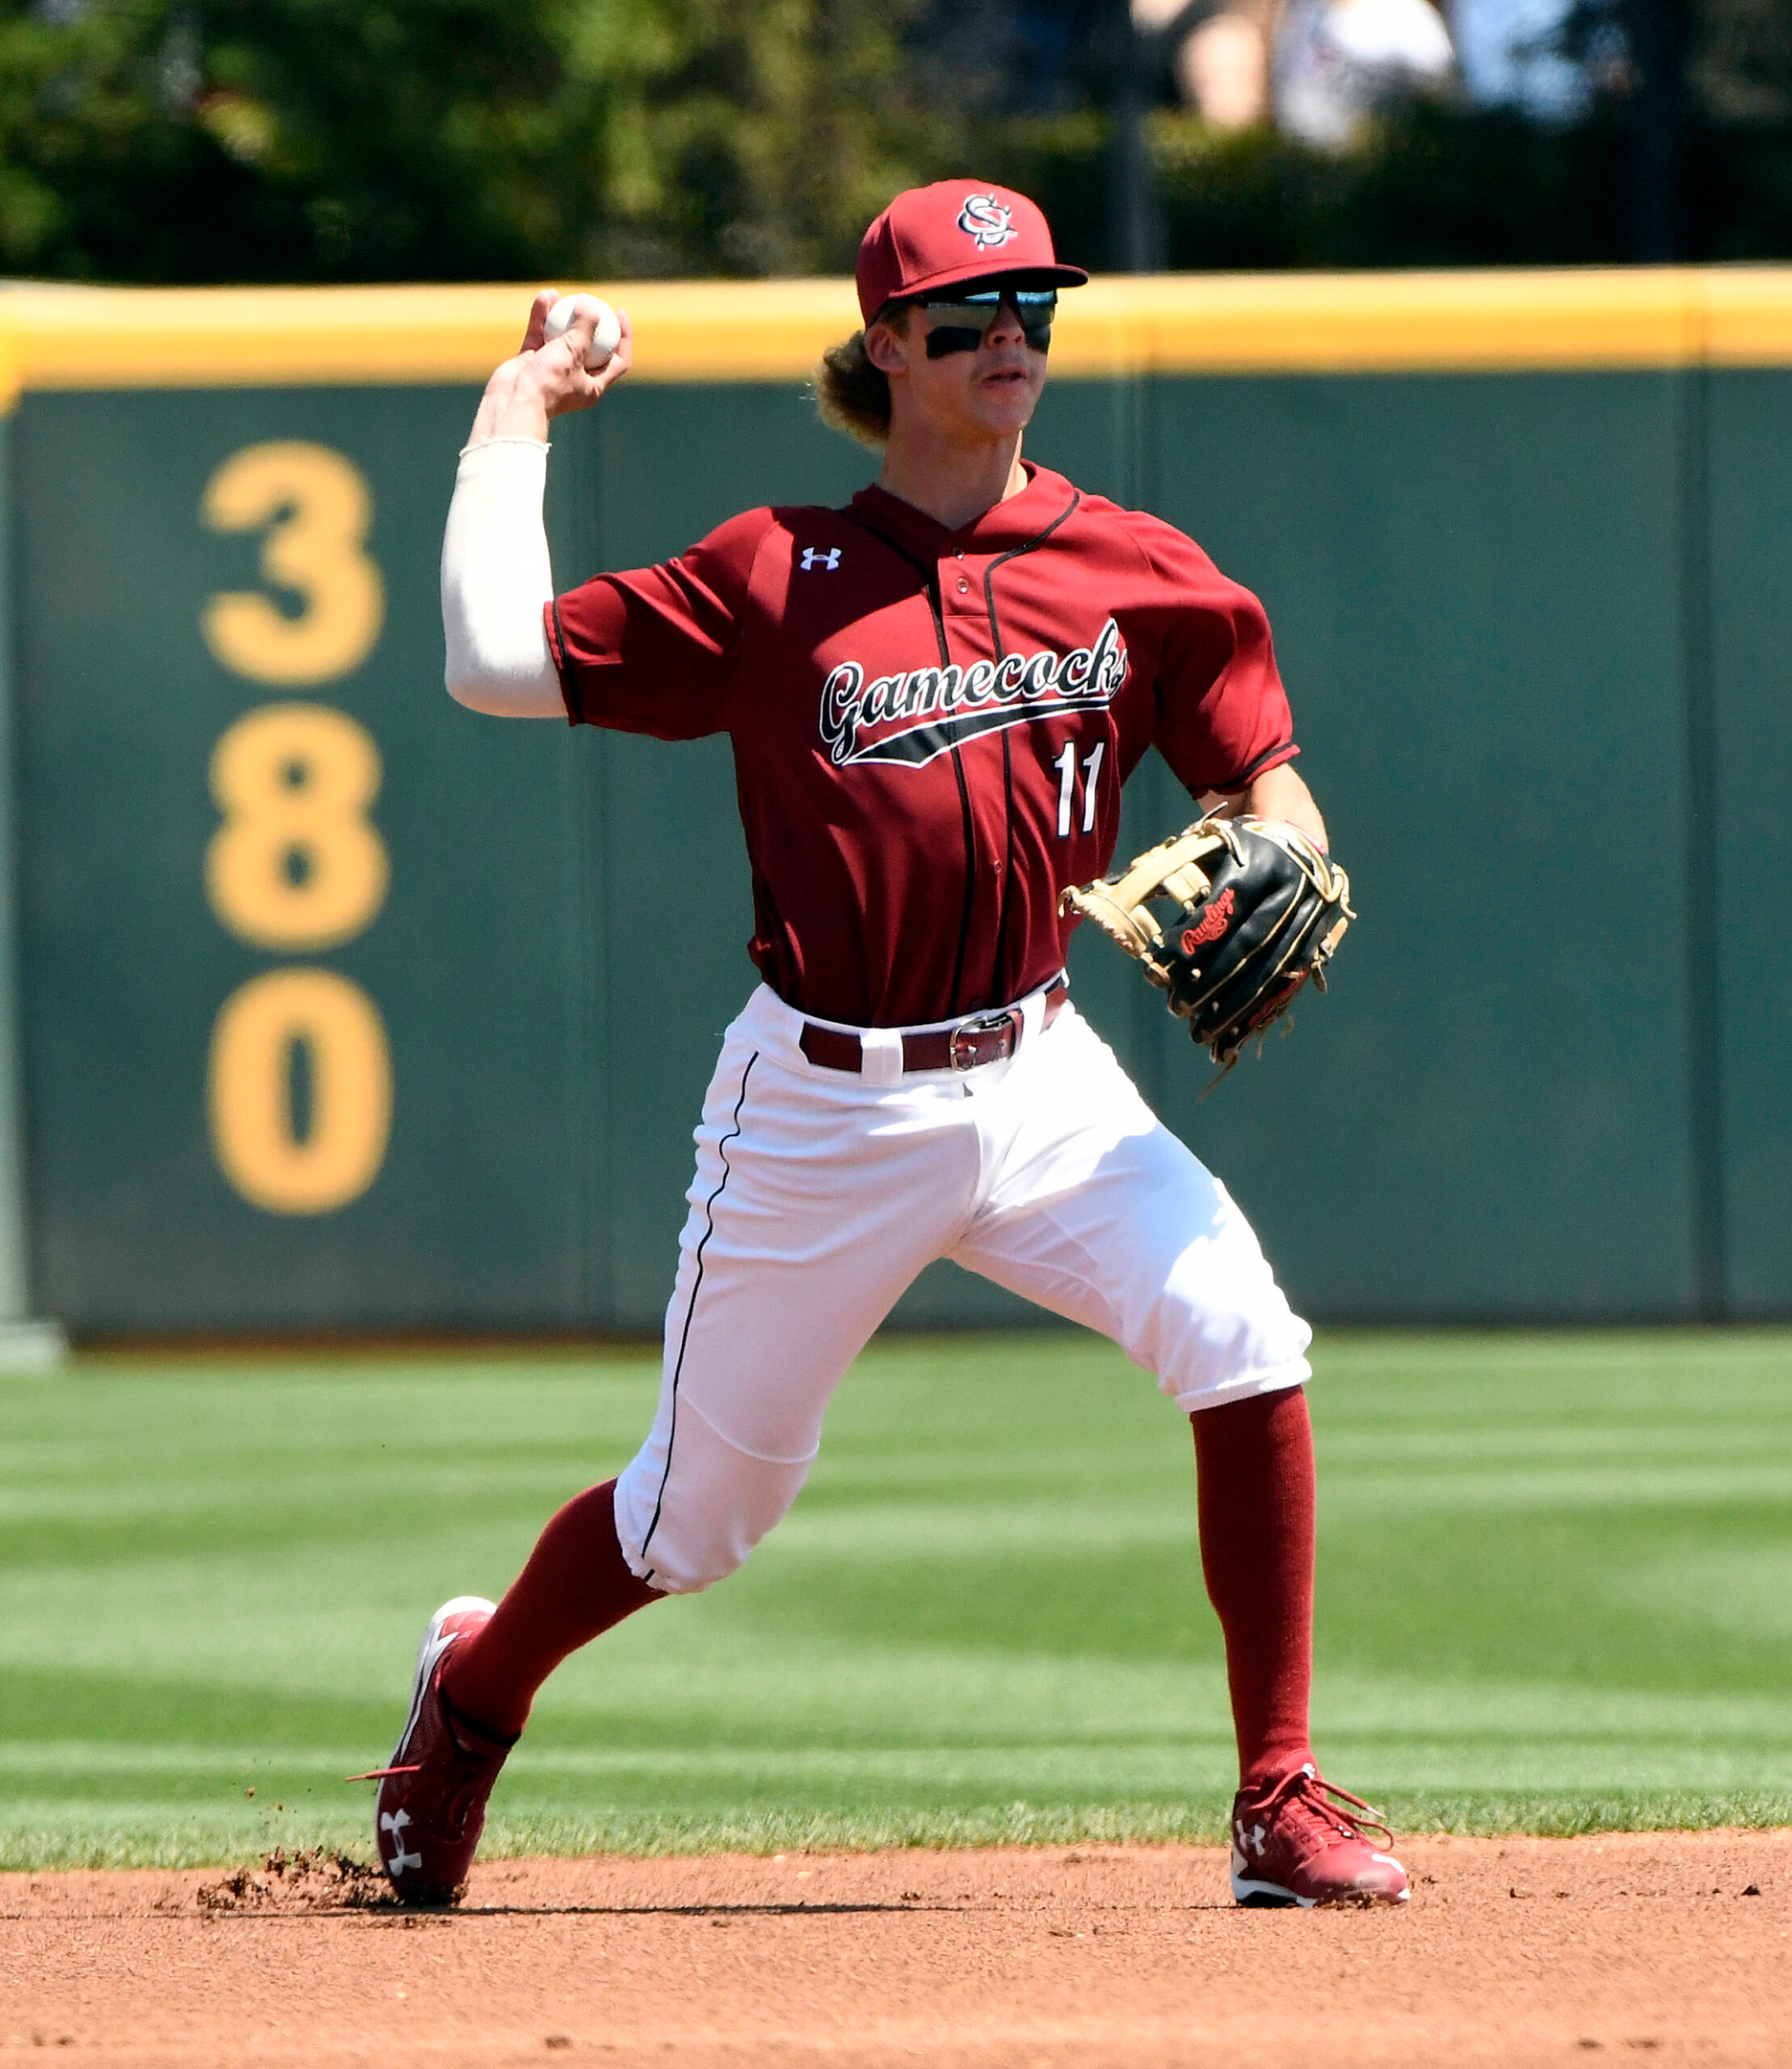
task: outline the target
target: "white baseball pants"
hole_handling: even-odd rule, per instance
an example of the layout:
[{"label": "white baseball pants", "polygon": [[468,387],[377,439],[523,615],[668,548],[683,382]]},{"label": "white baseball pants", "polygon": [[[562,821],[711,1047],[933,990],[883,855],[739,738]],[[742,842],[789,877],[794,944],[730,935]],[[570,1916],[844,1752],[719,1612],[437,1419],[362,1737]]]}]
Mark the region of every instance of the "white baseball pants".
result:
[{"label": "white baseball pants", "polygon": [[804,1018],[761,986],[728,1031],[704,1108],[676,1284],[667,1315],[662,1393],[651,1435],[618,1481],[614,1510],[623,1552],[636,1574],[669,1594],[700,1591],[734,1571],[790,1508],[818,1452],[824,1414],[839,1379],[924,1265],[943,1256],[1118,1342],[1185,1412],[1304,1382],[1311,1331],[1290,1309],[1249,1226],[1222,1186],[1151,1113],[1108,1047],[1069,1005],[1044,1029],[1042,994],[1024,1002],[1025,1033],[1013,1057],[968,1072],[900,1073],[900,1052],[873,1034],[865,1076],[813,1066],[798,1045]]}]

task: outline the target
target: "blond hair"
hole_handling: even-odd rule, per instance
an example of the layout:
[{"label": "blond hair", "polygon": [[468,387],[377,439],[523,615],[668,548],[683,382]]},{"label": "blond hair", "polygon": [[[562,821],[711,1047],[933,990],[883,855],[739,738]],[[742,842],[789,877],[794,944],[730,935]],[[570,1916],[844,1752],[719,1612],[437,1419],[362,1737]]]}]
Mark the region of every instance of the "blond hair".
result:
[{"label": "blond hair", "polygon": [[[887,442],[891,421],[891,396],[888,376],[872,362],[866,348],[866,330],[861,329],[845,340],[828,348],[818,360],[811,375],[811,385],[821,421],[866,445],[878,448]],[[907,324],[907,304],[883,308],[873,323],[883,323],[902,335]]]}]

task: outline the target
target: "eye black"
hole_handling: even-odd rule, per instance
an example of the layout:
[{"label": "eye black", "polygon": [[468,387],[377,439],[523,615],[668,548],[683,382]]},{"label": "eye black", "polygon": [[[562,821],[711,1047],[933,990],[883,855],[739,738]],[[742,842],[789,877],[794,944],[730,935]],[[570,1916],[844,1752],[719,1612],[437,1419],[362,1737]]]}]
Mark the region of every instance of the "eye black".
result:
[{"label": "eye black", "polygon": [[937,359],[961,352],[975,352],[983,340],[984,332],[977,329],[936,325],[927,331],[926,350],[929,359]]}]

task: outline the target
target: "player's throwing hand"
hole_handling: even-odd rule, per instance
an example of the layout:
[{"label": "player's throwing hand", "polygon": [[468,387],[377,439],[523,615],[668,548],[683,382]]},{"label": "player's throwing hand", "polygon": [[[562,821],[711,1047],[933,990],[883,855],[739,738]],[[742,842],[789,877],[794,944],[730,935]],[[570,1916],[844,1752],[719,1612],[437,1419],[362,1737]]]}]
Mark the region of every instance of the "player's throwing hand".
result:
[{"label": "player's throwing hand", "polygon": [[589,407],[628,372],[632,356],[632,329],[626,310],[618,311],[622,338],[608,360],[594,374],[584,366],[596,329],[596,313],[581,309],[559,338],[549,340],[544,333],[548,312],[559,298],[558,289],[541,288],[533,299],[519,352],[497,367],[489,379],[468,443],[475,445],[495,438],[545,439],[551,419]]}]

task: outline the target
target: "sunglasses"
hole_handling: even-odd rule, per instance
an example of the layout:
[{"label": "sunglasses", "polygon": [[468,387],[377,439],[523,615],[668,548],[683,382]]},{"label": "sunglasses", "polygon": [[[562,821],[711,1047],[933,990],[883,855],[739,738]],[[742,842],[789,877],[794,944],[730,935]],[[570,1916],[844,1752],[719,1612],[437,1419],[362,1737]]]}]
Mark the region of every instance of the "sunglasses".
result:
[{"label": "sunglasses", "polygon": [[1040,290],[997,289],[952,298],[925,298],[918,301],[930,322],[926,341],[927,355],[934,360],[959,352],[976,352],[1005,303],[1014,307],[1027,348],[1042,352],[1048,351],[1057,300],[1055,288]]}]

